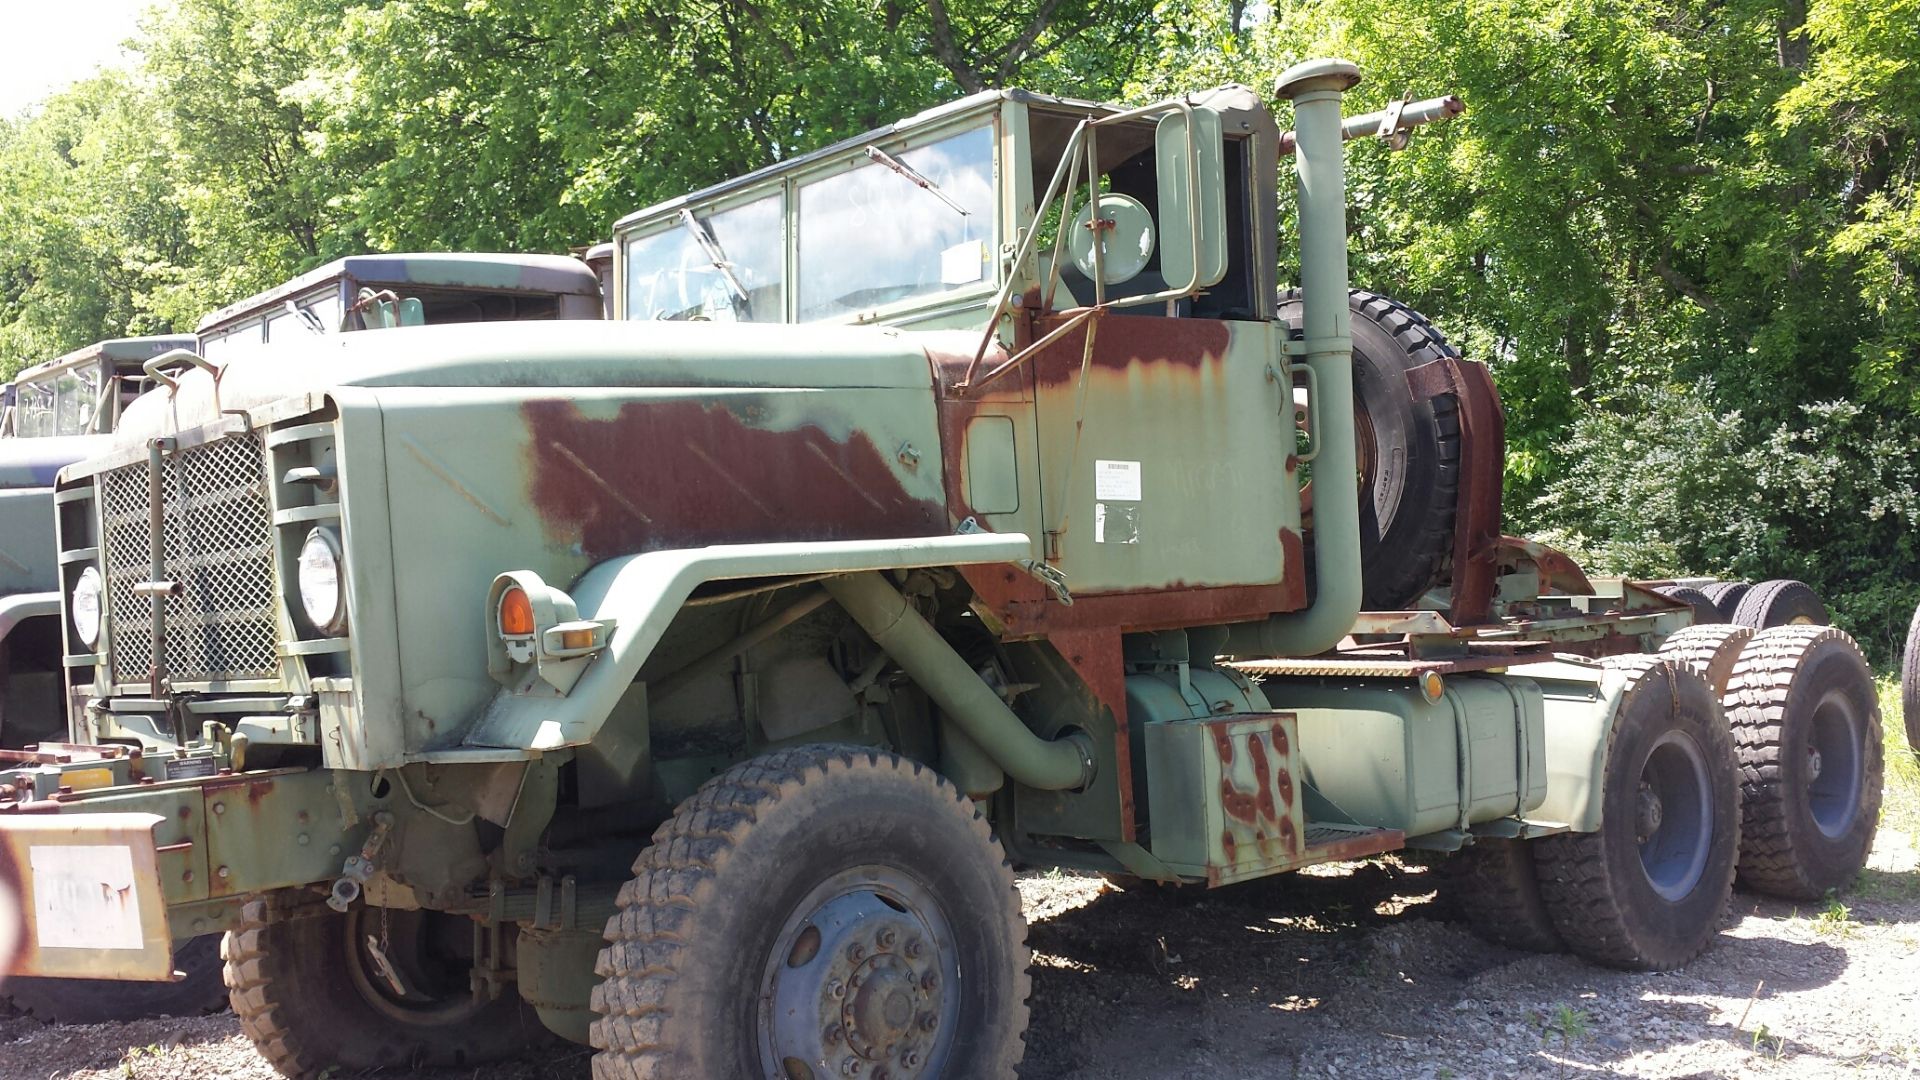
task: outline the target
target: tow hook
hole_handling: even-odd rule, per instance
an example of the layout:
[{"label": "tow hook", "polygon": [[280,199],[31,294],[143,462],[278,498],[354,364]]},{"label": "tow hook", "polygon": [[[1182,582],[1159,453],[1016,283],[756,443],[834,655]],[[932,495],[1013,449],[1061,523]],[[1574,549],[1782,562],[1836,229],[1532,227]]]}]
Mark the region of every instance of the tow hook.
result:
[{"label": "tow hook", "polygon": [[[373,816],[374,826],[360,852],[347,858],[343,864],[341,876],[332,884],[327,905],[335,911],[344,913],[362,894],[364,885],[372,876],[376,869],[376,859],[391,831],[395,819],[389,811],[380,811]],[[404,993],[380,952],[375,949],[374,956],[384,975]]]}]

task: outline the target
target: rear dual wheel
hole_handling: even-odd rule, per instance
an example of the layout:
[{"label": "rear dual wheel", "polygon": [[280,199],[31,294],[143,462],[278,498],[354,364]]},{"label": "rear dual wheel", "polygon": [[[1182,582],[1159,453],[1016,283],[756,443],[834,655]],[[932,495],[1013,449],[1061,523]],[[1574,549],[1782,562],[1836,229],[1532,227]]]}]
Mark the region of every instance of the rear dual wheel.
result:
[{"label": "rear dual wheel", "polygon": [[1833,627],[1790,624],[1759,631],[1741,652],[1727,688],[1726,701],[1740,764],[1743,826],[1739,874],[1744,884],[1759,891],[1794,899],[1814,900],[1852,884],[1870,853],[1878,821],[1884,766],[1881,722],[1870,667],[1851,637]]},{"label": "rear dual wheel", "polygon": [[1531,842],[1542,905],[1559,935],[1576,954],[1598,963],[1627,969],[1664,970],[1680,967],[1704,950],[1717,932],[1729,899],[1739,847],[1740,809],[1732,740],[1716,694],[1703,678],[1690,669],[1655,657],[1633,656],[1608,661],[1628,679],[1609,742],[1602,780],[1602,824],[1597,832],[1560,834]]}]

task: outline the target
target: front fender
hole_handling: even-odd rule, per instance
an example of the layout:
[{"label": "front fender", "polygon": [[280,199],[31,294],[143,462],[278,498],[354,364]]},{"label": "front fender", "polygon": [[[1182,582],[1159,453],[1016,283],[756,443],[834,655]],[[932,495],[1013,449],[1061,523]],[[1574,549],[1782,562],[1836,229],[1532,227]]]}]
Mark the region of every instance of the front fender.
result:
[{"label": "front fender", "polygon": [[32,618],[53,616],[57,618],[60,613],[60,598],[57,592],[25,593],[4,596],[0,596],[0,642],[4,642],[16,627]]},{"label": "front fender", "polygon": [[497,693],[464,740],[468,747],[545,751],[589,744],[636,676],[694,588],[706,582],[730,579],[846,573],[861,571],[1023,561],[1032,557],[1032,540],[1020,533],[976,533],[888,540],[724,545],[638,554],[609,560],[590,569],[570,592],[583,619],[617,620],[610,642],[564,698],[523,696],[504,689]]}]

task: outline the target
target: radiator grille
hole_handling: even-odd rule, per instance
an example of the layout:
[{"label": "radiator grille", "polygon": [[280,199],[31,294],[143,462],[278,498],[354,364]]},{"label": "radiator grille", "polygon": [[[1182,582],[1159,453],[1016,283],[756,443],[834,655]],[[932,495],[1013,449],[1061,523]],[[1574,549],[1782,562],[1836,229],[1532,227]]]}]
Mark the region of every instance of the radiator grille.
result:
[{"label": "radiator grille", "polygon": [[[165,457],[162,484],[166,578],[181,583],[183,593],[167,601],[166,665],[173,681],[202,681],[270,677],[277,673],[276,581],[263,445],[259,434],[242,432]],[[106,472],[100,479],[105,541],[103,553],[109,593],[111,662],[116,683],[146,680],[153,662],[150,598],[135,594],[135,586],[150,577],[148,465],[141,463]]]}]

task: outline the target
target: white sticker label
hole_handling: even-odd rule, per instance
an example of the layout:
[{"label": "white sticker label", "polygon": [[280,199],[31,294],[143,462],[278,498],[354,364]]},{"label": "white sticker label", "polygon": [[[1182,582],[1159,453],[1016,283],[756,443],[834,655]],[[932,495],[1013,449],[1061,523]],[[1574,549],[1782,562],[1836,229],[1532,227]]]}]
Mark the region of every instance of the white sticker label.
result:
[{"label": "white sticker label", "polygon": [[1095,499],[1105,501],[1140,501],[1142,497],[1141,463],[1136,461],[1107,460],[1101,459],[1095,461]]},{"label": "white sticker label", "polygon": [[40,948],[140,950],[144,947],[139,902],[135,888],[131,848],[124,845],[32,845],[29,850],[37,941]]},{"label": "white sticker label", "polygon": [[969,240],[945,249],[941,252],[941,284],[952,286],[971,284],[982,279],[985,274],[987,251],[985,241]]}]

